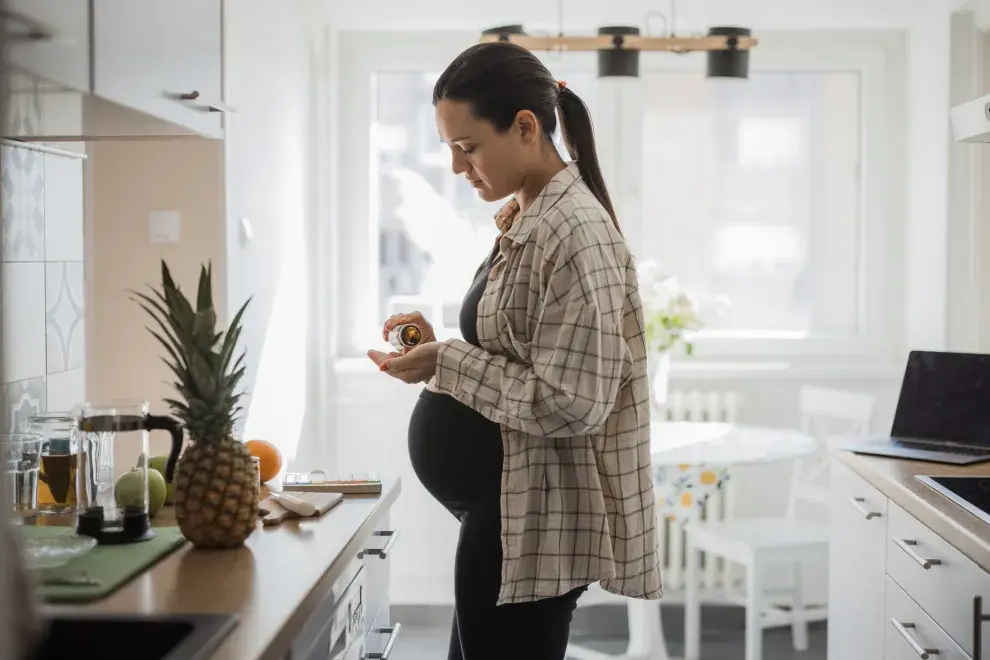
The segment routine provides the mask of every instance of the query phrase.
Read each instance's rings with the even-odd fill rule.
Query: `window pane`
[[[644,75],[644,150],[643,187],[645,256],[657,259],[663,268],[706,299],[725,296],[731,304],[722,314],[706,319],[706,330],[745,334],[847,336],[858,332],[860,99],[858,73],[753,73],[748,81],[713,81],[694,73],[656,72]]]
[[[398,312],[419,310],[426,314],[442,337],[458,336],[458,318],[461,301],[477,269],[493,247],[497,232],[493,218],[501,204],[482,202],[466,180],[451,173],[450,150],[438,138],[432,103],[432,88],[439,73],[382,71],[374,77],[375,101],[372,120],[372,220],[379,232],[379,304],[382,319]],[[595,79],[589,74],[581,86],[590,89]]]

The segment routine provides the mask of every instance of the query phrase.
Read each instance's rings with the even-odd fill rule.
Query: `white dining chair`
[[[701,633],[701,554],[709,561],[718,556],[745,569],[745,660],[762,660],[762,630],[769,625],[791,624],[794,649],[806,650],[808,646],[807,624],[809,616],[820,613],[821,608],[806,608],[802,592],[802,574],[805,563],[815,561],[824,565],[827,560],[829,531],[827,521],[819,522],[798,518],[797,508],[807,503],[827,513],[829,500],[827,483],[830,446],[848,437],[869,433],[875,399],[868,394],[805,385],[800,391],[800,408],[803,431],[819,440],[818,451],[812,456],[796,461],[793,468],[786,512],[783,518],[741,518],[711,523],[686,525],[685,618],[686,660],[699,660]],[[769,600],[764,597],[764,579],[771,566],[790,567],[793,573],[793,582],[785,608],[770,607]]]

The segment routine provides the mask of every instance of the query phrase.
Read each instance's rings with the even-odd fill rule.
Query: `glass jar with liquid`
[[[77,508],[77,478],[79,445],[75,430],[76,423],[74,417],[68,413],[60,412],[33,414],[29,419],[29,432],[41,436],[42,442],[40,466],[38,474],[38,514],[65,514],[74,513]]]

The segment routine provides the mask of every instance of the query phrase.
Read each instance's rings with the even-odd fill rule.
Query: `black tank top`
[[[502,450],[500,426],[448,395],[423,389],[411,416],[408,432],[408,443],[412,467],[425,488],[440,502],[453,512],[465,510],[480,500],[498,498],[501,478]],[[490,271],[498,253],[496,249],[479,268],[463,300],[459,318],[459,326],[463,340],[480,348],[477,329],[478,304],[484,292]]]

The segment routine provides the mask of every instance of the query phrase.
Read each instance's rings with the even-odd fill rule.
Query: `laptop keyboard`
[[[968,447],[923,441],[919,440],[896,439],[891,443],[896,446],[912,449],[951,453],[956,454],[977,456],[982,455],[990,455],[990,448]]]

